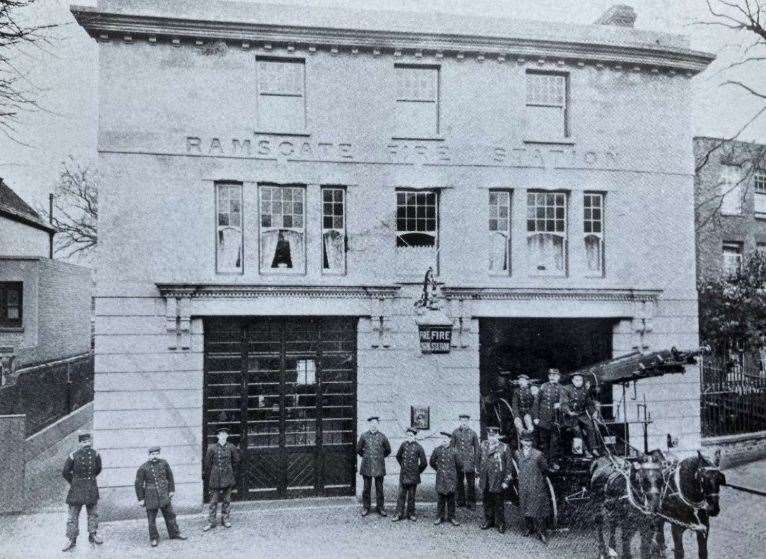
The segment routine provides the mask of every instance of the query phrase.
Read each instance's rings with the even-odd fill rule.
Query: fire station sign
[[[419,328],[420,344],[422,353],[449,353],[451,345],[452,325],[419,324]]]

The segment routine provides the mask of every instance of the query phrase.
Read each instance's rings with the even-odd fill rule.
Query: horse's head
[[[720,460],[720,451],[716,451],[714,460],[712,462],[708,459],[698,452],[699,465],[695,472],[695,482],[701,495],[705,503],[705,509],[711,517],[717,516],[720,512],[719,496],[720,486],[726,483],[725,475],[719,470]]]
[[[640,489],[640,497],[643,501],[642,505],[652,512],[658,512],[662,503],[662,488],[664,484],[664,480],[662,472],[661,464],[652,460],[632,462],[632,478],[635,486]]]

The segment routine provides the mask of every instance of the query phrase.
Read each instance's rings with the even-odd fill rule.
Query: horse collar
[[[688,506],[693,509],[701,509],[704,505],[704,499],[696,502],[692,501],[684,495],[681,483],[680,472],[681,468],[681,464],[679,463],[674,472],[674,479],[676,486],[678,490],[678,495],[682,502]],[[695,477],[696,480],[696,474]]]

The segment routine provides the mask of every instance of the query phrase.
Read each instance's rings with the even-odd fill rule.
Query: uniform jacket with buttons
[[[70,485],[66,499],[66,503],[72,505],[86,505],[98,503],[99,493],[96,478],[100,473],[102,468],[101,458],[98,452],[91,447],[83,447],[70,454],[66,461],[62,471],[62,475]]]
[[[362,476],[369,477],[380,477],[386,475],[385,462],[385,457],[389,456],[391,452],[391,446],[386,436],[379,431],[376,432],[368,431],[361,435],[357,445],[357,454],[362,457],[359,472]]]
[[[239,449],[228,441],[224,446],[217,442],[207,448],[204,464],[209,489],[225,489],[236,485],[235,471],[240,461],[240,454]]]
[[[486,487],[490,493],[500,493],[504,491],[502,487],[502,483],[510,483],[513,473],[512,457],[508,446],[504,443],[500,442],[495,446],[490,446],[489,441],[483,441],[481,447],[480,470],[479,472],[480,486],[483,491]]]
[[[564,390],[564,395],[562,407],[565,413],[565,417],[569,425],[576,424],[578,416],[585,416],[586,411],[592,416],[595,412],[596,407],[589,389],[585,386],[577,387],[573,385],[567,385]]]
[[[555,403],[561,403],[564,397],[564,387],[558,383],[546,382],[540,389],[536,401],[534,418],[539,420],[540,427],[547,429],[552,429],[557,418],[557,411],[555,407]]]
[[[427,466],[427,462],[425,452],[422,446],[418,443],[414,441],[404,441],[400,446],[396,455],[397,462],[400,464],[400,483],[403,485],[416,485],[420,483],[421,479],[420,474],[424,471]]]
[[[515,418],[523,419],[525,415],[533,416],[535,404],[535,397],[532,393],[530,388],[528,387],[520,387],[514,392],[511,405],[513,412]]]
[[[447,495],[455,492],[457,485],[457,477],[460,459],[458,453],[455,448],[447,445],[442,445],[433,450],[430,460],[430,465],[436,472],[436,490],[438,494]]]
[[[137,469],[135,483],[135,489],[137,497],[139,501],[145,501],[145,507],[149,510],[155,510],[166,506],[171,503],[170,494],[175,492],[174,477],[168,462],[162,459],[152,460],[150,459]]]
[[[451,446],[457,451],[459,468],[468,473],[475,473],[478,467],[480,448],[480,444],[479,439],[475,431],[467,427],[460,426],[452,432]]]

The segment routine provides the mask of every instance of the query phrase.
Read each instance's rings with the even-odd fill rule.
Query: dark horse
[[[609,457],[602,457],[594,461],[591,467],[591,475],[590,488],[598,525],[599,558],[617,557],[615,537],[616,528],[620,526],[623,552],[623,558],[631,558],[631,539],[637,530],[641,535],[641,558],[646,559],[650,557],[652,542],[657,523],[653,521],[653,516],[659,509],[661,502],[660,498],[663,481],[661,465],[653,460],[641,461],[630,461]],[[604,537],[605,530],[609,536],[608,546]]]
[[[674,544],[674,559],[684,558],[683,535],[685,530],[690,529],[696,531],[699,559],[708,559],[707,544],[711,519],[720,513],[719,494],[720,486],[725,484],[725,475],[719,471],[720,453],[717,450],[713,463],[700,453],[680,461],[677,466],[665,474],[666,489],[663,496],[657,531],[657,542],[661,550],[665,548],[664,533],[664,525],[666,521],[671,522],[671,532]]]

